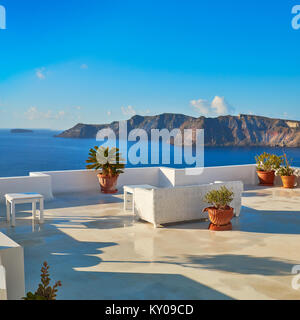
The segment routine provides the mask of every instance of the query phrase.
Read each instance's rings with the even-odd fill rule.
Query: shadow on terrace
[[[176,257],[163,257],[169,261],[159,261],[161,260],[153,261],[128,261],[128,263],[135,263],[139,264],[156,263],[177,265],[189,268],[222,271],[233,273],[249,275],[277,276],[290,275],[292,267],[295,265],[293,261],[280,261],[270,257],[256,257],[247,255],[229,254],[218,254],[220,255],[187,256],[183,256],[182,260],[180,263]],[[105,261],[105,263],[120,263],[117,261]]]
[[[102,230],[114,227],[119,228],[124,227],[124,218],[129,224],[132,217],[121,216],[115,217],[101,216],[99,220],[90,222],[90,227],[85,227],[89,224],[82,225],[81,221],[87,219],[77,216],[61,217],[45,220],[45,224],[41,225],[32,222],[30,212],[18,211],[17,218],[17,227],[11,228],[7,225],[3,213],[4,206],[1,207],[0,231],[6,234],[24,248],[26,291],[35,291],[40,280],[40,270],[42,262],[47,261],[50,266],[50,274],[52,281],[62,280],[62,285],[58,293],[58,299],[232,299],[231,297],[180,274],[132,272],[101,272],[101,266],[104,262],[101,257],[106,249],[121,245],[120,243],[112,241],[105,242],[101,241],[79,241],[62,231],[73,228],[89,232],[89,229],[101,226]],[[107,224],[103,223],[106,219],[110,219]],[[92,234],[88,238],[94,238]],[[78,270],[82,268],[87,270]]]

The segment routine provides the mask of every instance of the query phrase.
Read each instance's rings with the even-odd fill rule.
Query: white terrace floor
[[[122,195],[78,194],[58,196],[54,201],[46,203],[45,225],[32,224],[29,207],[20,207],[21,211],[17,216],[17,228],[8,228],[4,218],[5,210],[1,205],[0,230],[24,247],[25,257],[26,290],[35,291],[39,281],[40,267],[43,261],[47,261],[51,267],[51,279],[63,281],[59,292],[58,299],[300,299],[300,290],[294,290],[291,286],[292,277],[291,270],[294,265],[300,264],[300,189],[285,190],[279,188],[265,189],[256,187],[244,192],[242,212],[240,218],[234,218],[234,230],[227,232],[211,232],[207,230],[208,222],[200,222],[180,224],[154,229],[151,224],[134,221],[130,213],[123,213]]]

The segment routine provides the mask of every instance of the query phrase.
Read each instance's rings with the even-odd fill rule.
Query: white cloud
[[[35,106],[31,107],[25,112],[25,115],[26,119],[31,121],[38,120],[46,119],[49,120],[58,120],[63,119],[67,116],[67,112],[62,110],[57,112],[52,112],[54,111],[49,110],[45,112],[39,111]]]
[[[208,115],[210,112],[210,105],[208,101],[207,100],[199,99],[198,100],[194,100],[190,101],[190,104],[201,114]]]
[[[210,103],[208,100],[202,99],[194,100],[190,101],[191,106],[195,108],[201,115],[208,116],[217,116],[230,114],[235,112],[234,108],[227,103],[224,97],[215,96],[213,100]]]
[[[133,116],[137,114],[133,106],[124,107],[122,106],[121,108],[123,115],[128,116]]]
[[[226,101],[225,101],[224,97],[215,96],[211,104],[211,108],[215,111],[216,114],[221,115],[228,114],[230,107]]]
[[[44,80],[46,77],[44,73],[45,72],[45,68],[39,68],[41,69],[37,69],[35,75],[36,73],[36,77],[41,80]]]
[[[61,119],[65,117],[66,115],[66,111],[60,111],[56,114],[52,114],[51,112],[50,117],[53,117],[55,119]]]
[[[111,116],[111,111],[107,111],[107,115],[110,116]]]
[[[31,120],[36,120],[38,117],[39,119],[38,115],[38,111],[36,107],[31,107],[25,112],[25,116],[28,120],[33,121]]]
[[[88,65],[87,64],[83,64],[79,67],[82,69],[88,69]]]

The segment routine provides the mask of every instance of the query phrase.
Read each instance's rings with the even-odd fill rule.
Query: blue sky
[[[274,1],[264,0],[247,2],[238,0],[217,1],[167,0],[83,0],[0,0],[0,5],[5,6],[7,15],[7,30],[0,30],[0,128],[39,128],[66,129],[79,122],[90,123],[104,123],[128,118],[135,114],[150,115],[166,112],[184,113],[192,116],[249,113],[268,116],[300,120],[300,30],[295,30],[291,27],[292,9],[299,1],[280,0]]]

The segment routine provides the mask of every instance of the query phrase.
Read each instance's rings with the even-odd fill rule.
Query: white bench
[[[148,190],[155,189],[156,189],[156,187],[151,185],[145,184],[143,185],[126,185],[123,187],[124,193],[124,211],[128,210],[132,210],[134,213],[134,191],[136,188],[140,188]],[[128,204],[130,203],[129,196],[127,195],[131,194],[131,205],[129,209],[128,208]]]
[[[11,226],[15,226],[15,205],[17,204],[32,203],[32,215],[33,219],[36,219],[36,208],[37,208],[36,204],[39,203],[39,218],[40,224],[44,222],[44,196],[36,193],[15,193],[13,194],[6,194],[5,197],[6,201],[7,219],[8,222],[11,221]]]
[[[220,181],[215,183],[201,185],[181,186],[170,188],[163,188],[145,189],[141,187],[134,189],[134,214],[142,220],[150,222],[156,227],[162,224],[178,222],[190,221],[208,217],[207,213],[202,213],[202,210],[210,205],[204,202],[204,198],[207,192],[225,186],[234,192],[234,199],[230,205],[234,208],[234,215],[239,217],[241,209],[241,200],[243,189],[243,183],[240,181],[236,181],[222,182]]]

